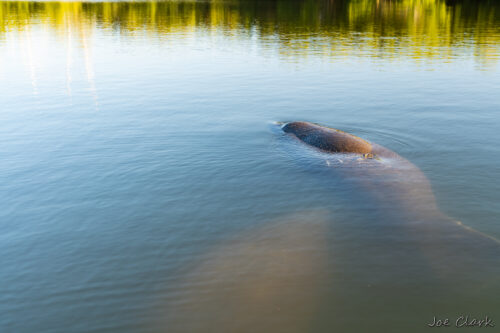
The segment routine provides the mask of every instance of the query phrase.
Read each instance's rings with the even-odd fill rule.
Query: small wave
[[[417,147],[422,140],[414,135],[398,131],[393,130],[386,128],[379,129],[375,128],[358,128],[357,127],[345,129],[349,132],[364,138],[372,142],[378,143],[382,145],[390,147],[392,149],[397,150],[398,147],[404,150],[411,150]]]

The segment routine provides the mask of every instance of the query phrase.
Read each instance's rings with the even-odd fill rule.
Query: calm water
[[[223,1],[160,2],[0,2],[0,260],[0,332],[423,332],[434,316],[449,317],[452,325],[462,313],[481,318],[487,315],[500,327],[500,260],[495,246],[482,246],[487,235],[500,240],[500,6],[496,1],[386,0]],[[342,129],[392,149],[419,167],[430,182],[440,211],[410,215],[392,196],[386,185],[367,172],[368,190],[348,181],[340,171],[329,166],[328,158],[282,135],[275,121],[307,120]],[[449,231],[445,216],[475,230],[462,229],[475,246],[460,248],[455,241],[440,242]],[[394,176],[391,185],[408,186],[408,176]],[[434,225],[429,232],[413,232],[420,221]]]

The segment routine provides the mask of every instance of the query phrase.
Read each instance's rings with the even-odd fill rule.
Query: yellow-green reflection
[[[222,34],[257,35],[259,41],[278,47],[281,53],[288,56],[303,56],[311,53],[329,56],[363,56],[389,58],[406,57],[418,59],[452,59],[459,56],[472,56],[483,63],[494,62],[498,59],[500,38],[499,19],[500,5],[493,1],[393,0],[270,0],[266,1],[244,0],[210,0],[198,2],[193,1],[139,2],[105,2],[95,3],[73,2],[0,2],[0,36],[12,30],[25,30],[35,23],[51,27],[65,37],[69,29],[87,33],[93,28],[129,35],[140,33],[157,38],[168,37],[168,33],[205,29],[218,29]]]

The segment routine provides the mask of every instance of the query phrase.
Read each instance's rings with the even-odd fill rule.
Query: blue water
[[[307,154],[310,148],[287,140],[274,124],[278,121],[306,120],[334,127],[387,147],[415,164],[429,180],[442,213],[485,235],[500,239],[500,182],[500,131],[500,60],[498,8],[485,26],[470,27],[463,17],[464,31],[452,36],[438,29],[437,45],[424,40],[436,37],[426,30],[414,36],[395,22],[391,31],[373,35],[369,27],[383,24],[375,19],[365,27],[338,27],[274,20],[259,11],[250,21],[238,20],[234,4],[202,2],[221,15],[229,11],[236,16],[221,22],[188,24],[189,12],[166,12],[164,20],[185,19],[171,24],[130,22],[135,17],[124,14],[114,23],[77,7],[59,8],[60,17],[47,10],[26,9],[29,19],[15,18],[7,5],[0,4],[4,17],[0,24],[0,218],[0,332],[240,332],[260,330],[271,332],[425,331],[433,315],[448,315],[452,320],[463,313],[492,317],[499,325],[498,276],[482,275],[494,281],[487,288],[468,284],[464,294],[434,291],[438,287],[464,287],[464,281],[434,281],[432,270],[420,270],[407,281],[408,272],[382,268],[372,263],[391,263],[392,251],[370,249],[391,239],[384,228],[384,213],[371,213],[369,204],[359,199],[362,194],[321,170],[322,162]],[[400,39],[401,46],[385,49],[379,45],[386,38]],[[475,42],[486,45],[487,56],[474,49]],[[439,42],[452,37],[460,40],[454,45]],[[369,256],[376,252],[386,257],[379,260]],[[268,311],[258,310],[277,300]],[[231,308],[239,311],[231,320]],[[136,16],[149,17],[138,9]],[[271,25],[276,31],[263,33]],[[309,48],[295,46],[305,42]]]

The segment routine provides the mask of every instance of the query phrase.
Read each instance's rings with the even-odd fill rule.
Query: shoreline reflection
[[[38,24],[64,37],[72,30],[84,34],[88,31],[96,29],[109,34],[132,37],[137,36],[159,40],[167,40],[172,33],[201,32],[215,32],[226,37],[255,39],[265,49],[277,49],[284,58],[306,57],[311,55],[337,58],[352,57],[387,59],[410,59],[416,61],[451,61],[462,58],[474,58],[482,67],[490,67],[498,62],[500,56],[498,22],[499,4],[492,2],[425,0],[378,1],[360,0],[310,0],[288,1],[282,0],[260,1],[231,0],[227,1],[212,0],[199,2],[156,1],[146,2],[21,2],[9,1],[0,3],[0,42],[3,35],[16,31],[25,31]]]

